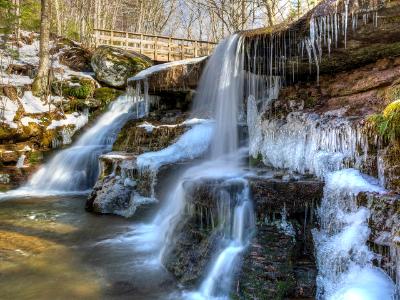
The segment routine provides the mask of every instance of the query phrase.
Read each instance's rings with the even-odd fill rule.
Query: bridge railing
[[[98,29],[94,29],[94,40],[95,46],[108,45],[138,52],[147,56],[155,61],[163,61],[161,62],[173,61],[210,55],[215,47],[216,43],[206,41],[202,41],[164,36],[160,36],[148,34]]]

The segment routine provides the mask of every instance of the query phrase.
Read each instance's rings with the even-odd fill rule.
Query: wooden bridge
[[[118,31],[95,29],[94,32],[94,36],[95,46],[108,45],[125,49],[137,52],[147,56],[154,61],[163,62],[167,62],[210,55],[216,45],[216,43],[205,41],[199,41],[190,39],[176,38],[165,36]]]

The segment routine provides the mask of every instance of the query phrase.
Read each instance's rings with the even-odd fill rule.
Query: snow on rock
[[[172,124],[154,125],[146,121],[136,127],[143,128],[149,133],[151,133],[154,129],[159,128],[165,127],[168,128],[173,128],[181,126],[190,126],[194,125],[199,124],[210,122],[210,121],[205,119],[191,118],[193,119],[189,119],[181,123],[176,124]]]
[[[19,47],[19,60],[23,63],[28,63],[34,65],[38,65],[39,63],[39,40],[37,39],[36,41],[35,39],[31,45],[24,44],[20,49]]]
[[[88,115],[86,114],[80,114],[76,112],[72,114],[67,114],[65,115],[65,119],[59,120],[53,120],[51,124],[46,128],[49,130],[54,129],[58,127],[64,126],[73,125],[75,126],[74,131],[76,131],[80,129],[87,124],[88,120]]]
[[[0,96],[0,115],[2,122],[6,124],[10,127],[13,128],[17,128],[17,124],[13,122],[15,116],[19,106],[10,99],[4,96]]]
[[[29,123],[34,123],[39,124],[40,122],[40,120],[29,117],[22,117],[24,118],[20,118],[22,119],[20,120],[23,126],[29,126]]]
[[[170,62],[153,66],[144,70],[140,72],[134,76],[128,79],[128,81],[132,81],[141,80],[146,78],[153,74],[176,66],[185,65],[195,64],[204,60],[208,57],[206,56],[204,57],[203,57],[188,59]]]
[[[205,153],[210,145],[213,134],[214,124],[210,121],[195,125],[178,139],[177,142],[162,150],[153,152],[149,152],[142,154],[137,157],[137,164],[140,169],[158,170],[161,166],[168,164],[195,158],[199,157]]]
[[[33,81],[34,80],[27,76],[11,74],[10,75],[6,74],[8,75],[0,75],[0,83],[7,85],[22,86],[32,84]]]
[[[30,114],[40,113],[44,113],[49,111],[49,106],[44,104],[40,98],[34,96],[31,91],[26,91],[23,96],[21,100],[21,102],[26,113],[32,113]],[[50,110],[54,110],[55,109],[53,105],[50,105]]]

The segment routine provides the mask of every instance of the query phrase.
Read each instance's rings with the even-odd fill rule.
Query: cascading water
[[[319,272],[317,279],[317,299],[338,300],[336,299],[346,300],[361,299],[365,300],[394,299],[394,285],[388,275],[380,269],[373,266],[372,259],[376,256],[368,247],[366,243],[370,234],[367,222],[369,215],[368,209],[357,206],[356,199],[357,194],[361,192],[372,192],[383,193],[383,189],[377,185],[377,181],[353,169],[345,169],[326,175],[326,184],[322,204],[318,212],[321,228],[313,232],[316,246],[316,255]]]
[[[176,184],[172,187],[163,207],[150,225],[145,225],[135,229],[133,235],[130,239],[139,247],[145,251],[154,251],[156,260],[160,263],[167,254],[173,243],[173,234],[180,220],[186,205],[185,184],[186,180],[198,180],[206,178],[214,178],[240,181],[242,188],[238,193],[232,196],[236,201],[232,215],[223,226],[228,229],[220,250],[216,255],[198,292],[189,295],[206,299],[222,296],[226,297],[230,289],[232,274],[237,257],[245,248],[250,238],[254,225],[252,205],[249,196],[249,190],[246,180],[242,177],[246,174],[240,165],[246,151],[239,151],[238,125],[239,112],[243,104],[243,65],[242,38],[237,35],[233,35],[218,45],[203,71],[195,101],[194,114],[199,115],[206,114],[214,119],[214,133],[210,148],[210,158],[187,170],[177,179]],[[222,279],[225,284],[223,290],[219,284]]]
[[[194,300],[219,299],[227,299],[232,285],[233,274],[235,274],[235,269],[236,263],[240,255],[248,245],[255,227],[254,213],[251,201],[249,188],[247,180],[240,178],[236,179],[232,178],[223,183],[229,186],[230,184],[239,185],[239,189],[232,193],[222,190],[220,197],[221,206],[225,208],[219,211],[220,216],[219,229],[223,234],[221,245],[221,249],[213,259],[207,274],[198,291],[186,294],[185,298]],[[233,212],[230,204],[233,203]]]
[[[2,195],[2,197],[25,194],[29,195],[34,194],[45,194],[85,192],[93,186],[97,178],[99,170],[98,163],[98,156],[111,150],[112,145],[118,133],[127,120],[137,115],[141,115],[145,114],[143,101],[139,101],[128,92],[126,95],[121,96],[114,102],[110,105],[109,109],[88,131],[83,134],[73,146],[62,151],[57,154],[36,173],[25,186],[19,189]],[[135,107],[139,113],[133,113]]]

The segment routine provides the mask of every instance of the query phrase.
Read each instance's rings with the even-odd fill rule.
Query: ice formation
[[[367,221],[370,213],[366,208],[357,206],[356,199],[357,194],[361,192],[370,192],[383,193],[383,189],[377,185],[377,181],[365,175],[354,169],[344,169],[326,175],[326,183],[322,203],[318,213],[320,220],[320,230],[314,230],[313,234],[316,245],[316,254],[318,270],[317,284],[318,284],[317,298],[333,300],[340,299],[346,300],[355,299],[391,299],[394,295],[394,285],[390,278],[380,269],[373,266],[372,261],[374,254],[368,247],[366,243],[370,234]]]

